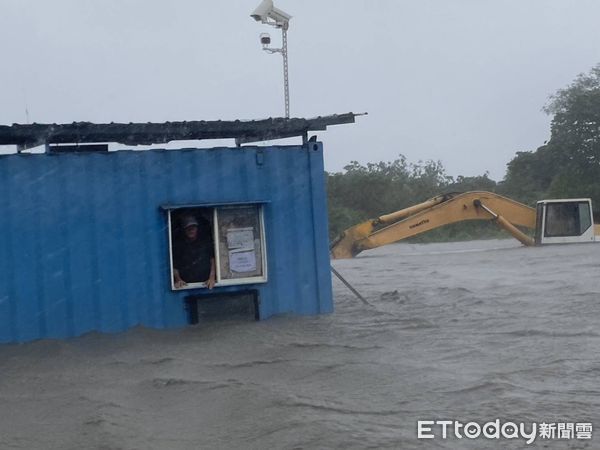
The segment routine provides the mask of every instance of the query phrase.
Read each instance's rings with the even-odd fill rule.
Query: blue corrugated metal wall
[[[174,292],[170,290],[166,215],[160,205],[269,201],[265,206],[265,224],[269,279],[267,283],[252,285],[260,291],[260,313],[262,318],[281,313],[313,314],[333,311],[329,264],[322,143],[310,143],[306,146],[130,151],[79,154],[7,155],[0,157],[0,342],[21,342],[39,338],[61,338],[75,336],[90,331],[117,332],[139,324],[155,328],[182,326],[187,322],[182,298],[197,291]]]

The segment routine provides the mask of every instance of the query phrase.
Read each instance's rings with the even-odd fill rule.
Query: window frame
[[[175,288],[174,278],[173,255],[173,227],[172,212],[181,209],[192,209],[197,208],[212,209],[212,232],[215,260],[215,287],[221,287],[265,283],[268,281],[268,265],[266,235],[264,216],[264,205],[269,202],[262,201],[244,202],[174,205],[164,205],[160,207],[167,212],[167,223],[168,239],[170,287],[172,292],[184,291],[194,289],[206,289],[208,285],[204,282],[189,283],[185,286],[180,288]],[[256,207],[258,211],[258,222],[260,230],[261,254],[261,259],[262,275],[242,278],[226,279],[221,279],[221,272],[219,242],[219,223],[218,210],[223,208],[228,209],[233,209],[237,207]]]
[[[593,219],[589,215],[589,222],[587,227],[584,230],[581,221],[581,208],[584,207],[589,213],[589,202],[585,200],[563,200],[565,201],[550,202],[546,204],[545,211],[545,217],[544,224],[545,222],[544,237],[547,238],[560,238],[579,237],[585,234],[593,224]],[[562,233],[550,233],[547,228],[551,208],[555,207],[558,205],[564,205],[567,204],[577,204],[577,215],[572,218],[576,221],[577,234],[564,232]]]

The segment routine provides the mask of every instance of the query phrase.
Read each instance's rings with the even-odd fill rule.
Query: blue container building
[[[167,131],[151,124],[101,125],[76,123],[71,125],[16,125],[0,128],[0,144],[12,143],[22,149],[43,143],[47,150],[40,154],[21,152],[0,156],[0,342],[22,342],[43,338],[68,338],[92,331],[117,332],[139,325],[155,328],[181,327],[191,322],[189,298],[202,302],[203,296],[228,295],[253,291],[260,320],[279,314],[319,314],[333,311],[328,245],[328,231],[322,143],[308,138],[308,132],[329,125],[354,121],[354,114],[312,119],[276,119],[249,122],[187,122],[170,124]],[[197,213],[210,221],[217,269],[217,286],[210,291],[199,282],[178,290],[173,283],[173,244],[181,211]],[[107,151],[102,145],[87,146],[89,142],[149,143],[158,140],[153,131],[166,140],[198,138],[236,138],[236,147]],[[302,135],[302,144],[281,146],[241,146],[245,141]]]

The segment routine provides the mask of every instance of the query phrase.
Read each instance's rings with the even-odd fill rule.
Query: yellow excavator
[[[526,246],[550,244],[592,242],[600,241],[600,224],[593,224],[592,202],[589,198],[540,200],[535,209],[513,200],[491,192],[475,191],[463,193],[450,193],[437,196],[419,204],[360,223],[346,230],[332,242],[330,249],[333,259],[351,258],[363,251],[402,240],[445,225],[468,220],[490,220],[495,222]],[[532,230],[534,238],[525,233],[521,228]]]

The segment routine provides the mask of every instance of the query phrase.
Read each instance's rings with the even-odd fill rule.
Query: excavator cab
[[[595,241],[595,235],[592,211],[592,204],[590,199],[561,199],[557,200],[543,200],[537,202],[536,215],[536,220],[535,243],[538,245],[546,244],[579,243]]]

